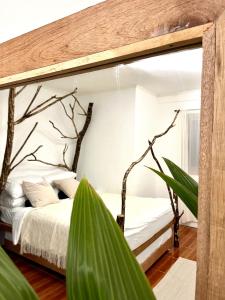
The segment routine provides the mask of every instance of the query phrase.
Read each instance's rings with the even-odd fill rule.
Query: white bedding
[[[125,235],[126,238],[132,250],[136,248],[152,236],[167,224],[173,219],[173,214],[170,203],[169,199],[165,198],[153,198],[147,197],[127,196],[126,203]],[[121,208],[121,197],[119,194],[101,193],[101,197],[115,219],[117,215]]]
[[[16,215],[19,211],[25,209],[22,207],[18,207],[10,208],[2,206],[0,206],[0,208],[1,218],[0,216],[1,221],[2,221],[9,224],[13,224],[13,221]]]
[[[136,248],[152,236],[173,219],[173,215],[170,204],[169,199],[163,198],[152,198],[134,197],[128,196],[126,203],[126,213],[125,232],[125,236],[132,250]],[[28,215],[30,211],[34,210],[35,208],[28,207],[30,208],[21,208],[13,215],[12,226],[13,230],[12,235],[13,244],[18,244],[24,218]],[[120,199],[120,195],[116,194],[107,194],[105,193],[100,195],[115,219],[120,210],[121,201]],[[169,229],[164,235],[157,239],[152,245],[137,257],[140,262],[150,253],[152,253],[170,237],[172,233]]]

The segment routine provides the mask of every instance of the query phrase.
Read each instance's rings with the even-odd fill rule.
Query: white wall
[[[134,129],[134,133],[135,135],[133,149],[134,147],[134,154],[132,160],[136,161],[144,153],[148,146],[148,140],[151,140],[157,132],[158,118],[158,107],[159,105],[156,96],[152,94],[149,90],[141,86],[136,86],[136,93],[134,113],[135,114]],[[127,192],[132,195],[149,196],[155,196],[156,192],[155,187],[155,175],[146,168],[144,167],[145,165],[149,166],[152,162],[151,156],[150,152],[143,161],[139,164],[135,166],[128,177]]]
[[[157,151],[158,157],[165,157],[170,159],[176,163],[183,168],[182,161],[183,130],[185,118],[185,110],[200,109],[200,90],[192,90],[166,97],[162,97],[158,98],[159,103],[160,119],[160,124],[166,127],[171,121],[174,115],[173,111],[179,109],[181,110],[181,112],[176,123],[176,126],[165,136],[158,142],[156,147]],[[180,200],[179,205],[180,212],[184,211],[185,212],[181,219],[181,223],[192,226],[196,227],[197,221],[191,212],[187,208]],[[156,193],[159,197],[167,197],[168,195],[164,182],[158,177],[155,183]],[[166,166],[162,163],[164,170],[167,170]]]
[[[96,188],[103,191],[120,193],[121,189],[123,175],[133,156],[134,132],[134,116],[135,94],[135,88],[128,88],[130,89],[119,90],[83,95],[79,97],[80,101],[87,106],[88,102],[94,102],[92,120],[83,142],[80,159],[78,166],[78,178],[86,176]]]
[[[180,109],[181,111],[176,122],[176,126],[166,135],[157,142],[156,148],[156,152],[159,157],[165,157],[170,159],[182,167],[182,141],[183,137],[182,135],[183,123],[184,119],[183,112],[186,110],[196,109],[200,109],[200,90],[194,90],[185,92],[166,97],[158,97],[160,116],[158,127],[158,131],[163,131],[171,123],[174,116],[174,110]],[[162,181],[158,179],[156,183],[157,194],[160,196],[166,196],[167,192]]]
[[[167,157],[182,167],[182,139],[184,111],[192,109],[200,109],[200,90],[194,90],[164,97],[157,97],[141,85],[136,87],[96,93],[77,95],[80,102],[86,109],[89,102],[94,102],[92,120],[83,141],[78,168],[78,179],[86,176],[95,188],[105,192],[120,193],[123,176],[132,161],[136,161],[144,152],[148,146],[148,140],[152,140],[155,135],[163,132],[171,123],[174,117],[174,110],[181,109],[181,112],[176,122],[176,126],[156,142],[154,147],[155,153],[167,172],[166,167],[161,157]],[[62,162],[62,152],[65,142],[69,144],[69,150],[67,154],[67,160],[70,164],[74,154],[75,142],[61,139],[59,134],[49,124],[50,119],[67,135],[73,135],[73,129],[69,121],[66,117],[59,103],[16,126],[13,154],[17,151],[34,124],[38,122],[38,127],[25,147],[19,157],[31,152],[40,145],[45,145],[37,154],[38,158],[55,164]],[[127,184],[127,193],[131,195],[159,197],[168,197],[166,186],[160,178],[144,166],[157,167],[149,152],[145,159],[130,172]],[[0,151],[0,165],[3,158],[7,126],[7,113],[8,91],[0,91],[0,132],[1,136]],[[16,119],[24,112],[38,85],[34,84],[26,88],[16,99]],[[54,94],[61,95],[68,93],[68,91],[58,90],[45,83],[34,105],[36,105]],[[11,175],[15,176],[25,169],[43,169],[43,164],[24,161]],[[181,210],[185,208],[185,214],[182,218],[183,222],[195,221],[193,217],[180,202]],[[78,130],[83,126],[84,119],[80,116],[76,115]],[[65,101],[66,106],[70,103],[71,98]]]
[[[123,174],[130,163],[135,156],[134,154],[135,96],[135,87],[132,88],[123,89],[93,94],[77,95],[80,102],[86,109],[89,102],[94,102],[92,119],[90,125],[83,141],[80,158],[78,166],[78,178],[86,176],[95,187],[104,191],[120,193]],[[72,161],[74,153],[74,141],[61,139],[57,131],[55,131],[49,123],[50,120],[67,135],[73,135],[73,129],[70,122],[66,117],[60,104],[58,103],[50,108],[16,126],[13,151],[13,155],[17,151],[32,128],[36,121],[38,126],[18,158],[18,159],[33,151],[40,145],[45,145],[37,154],[38,159],[58,164],[62,162],[62,152],[65,142],[70,146],[67,156],[68,163]],[[7,113],[8,91],[0,91],[0,132],[1,136],[0,153],[1,164],[3,159],[7,127]],[[36,89],[37,85],[35,84],[26,88],[16,99],[16,120],[20,117],[25,110]],[[53,95],[63,95],[69,92],[67,91],[52,89],[49,84],[43,84],[40,94],[35,102],[34,106]],[[15,176],[25,169],[41,169],[45,166],[37,162],[32,162],[24,161],[10,176]],[[76,115],[76,123],[79,131],[83,125],[84,117]],[[67,105],[73,100],[68,98],[68,100],[64,101]]]
[[[104,0],[82,0],[70,1],[48,0],[22,0],[18,1],[12,0],[4,1],[6,0],[0,0],[0,29],[1,27],[0,43],[47,24],[71,14],[101,2]]]
[[[175,109],[182,110],[200,108],[200,92],[195,90],[171,96],[158,98],[145,88],[141,86],[131,88],[83,95],[77,95],[83,106],[87,107],[89,102],[94,102],[92,121],[84,139],[82,146],[80,160],[78,166],[78,178],[86,176],[96,188],[104,191],[120,193],[123,175],[131,162],[138,159],[144,152],[153,136],[164,131],[172,121]],[[62,152],[65,142],[51,126],[48,120],[52,120],[66,135],[74,134],[69,120],[67,120],[60,104],[57,104],[47,110],[17,126],[16,129],[13,153],[18,149],[35,122],[39,122],[37,129],[24,149],[21,156],[33,151],[39,145],[45,145],[38,153],[38,158],[55,163],[62,162]],[[167,197],[167,191],[162,181],[154,174],[143,166],[156,166],[149,153],[145,160],[133,169],[129,176],[127,189],[129,194],[145,196]],[[167,157],[182,166],[182,112],[177,120],[176,125],[168,134],[157,141],[154,148],[158,158]],[[7,91],[0,91],[0,131],[1,135],[0,152],[0,164],[3,158],[7,125]],[[16,116],[20,116],[25,109],[35,90],[37,85],[27,87],[16,100]],[[54,94],[62,95],[68,92],[54,89],[44,83],[36,104]],[[43,166],[38,163],[24,162],[18,170],[32,167],[39,168]],[[73,142],[66,140],[70,147],[67,156],[68,163],[72,161],[74,149]],[[83,117],[77,117],[79,130],[83,124]],[[67,104],[71,101],[67,99]]]
[[[148,140],[152,140],[155,135],[163,132],[171,123],[174,117],[174,111],[180,108],[181,112],[176,122],[176,126],[164,136],[156,141],[154,148],[155,153],[167,172],[166,167],[161,157],[167,157],[182,167],[182,136],[184,110],[200,109],[200,90],[194,90],[166,97],[157,97],[141,85],[131,88],[81,95],[77,95],[80,102],[86,109],[89,102],[94,102],[92,120],[83,141],[78,168],[78,178],[87,177],[94,187],[99,190],[105,192],[120,193],[123,176],[127,168],[142,155],[148,146]],[[16,126],[13,154],[17,151],[20,146],[36,121],[39,122],[37,129],[22,152],[19,158],[32,151],[41,144],[45,146],[37,153],[38,158],[49,162],[56,163],[62,162],[62,152],[65,142],[51,126],[49,120],[53,121],[66,135],[73,135],[73,130],[70,122],[66,117],[59,103],[34,117]],[[127,184],[127,193],[131,195],[159,197],[168,197],[166,186],[160,178],[144,166],[157,167],[149,152],[145,159],[130,172]],[[1,163],[3,158],[7,126],[7,91],[0,91],[0,132],[1,136],[0,151]],[[38,85],[33,85],[27,87],[16,100],[16,119],[24,112]],[[69,92],[53,89],[47,85],[43,86],[35,105],[55,94],[61,95]],[[44,165],[37,163],[25,162],[11,174],[13,176],[25,169],[42,169]],[[66,140],[70,147],[66,157],[69,164],[72,160],[74,153],[74,142]],[[183,223],[195,220],[181,202],[180,204],[181,210],[185,209],[185,214],[182,218]],[[76,114],[78,130],[80,130],[84,120]],[[64,103],[69,104],[72,99],[68,99]]]

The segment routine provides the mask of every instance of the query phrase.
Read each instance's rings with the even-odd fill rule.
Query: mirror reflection
[[[192,299],[194,291],[196,248],[198,170],[199,164],[201,83],[202,61],[202,48],[186,50],[145,58],[103,69],[0,91],[1,104],[0,109],[0,126],[2,142],[0,146],[1,176],[0,180],[1,242],[9,255],[15,258],[13,251],[24,256],[28,253],[30,259],[61,274],[65,274],[68,240],[70,246],[74,243],[79,246],[72,249],[82,252],[80,248],[85,239],[86,253],[92,255],[96,252],[98,258],[105,253],[107,263],[112,258],[112,264],[116,264],[112,257],[114,237],[103,220],[101,224],[101,213],[92,210],[88,205],[83,213],[75,214],[82,224],[74,221],[75,239],[69,238],[70,217],[75,197],[86,195],[78,186],[82,178],[86,178],[101,198],[120,227],[131,250],[153,286],[157,299],[168,299],[164,296],[172,292],[165,289],[173,276],[179,276],[186,270],[192,281],[184,299]],[[93,245],[95,237],[102,249],[96,250]],[[93,230],[85,229],[85,225],[90,223],[96,231],[97,238]],[[107,235],[101,236],[101,230],[109,233],[106,247]],[[81,255],[80,260],[86,257]]]

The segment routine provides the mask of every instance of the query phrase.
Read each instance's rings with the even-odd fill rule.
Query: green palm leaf
[[[183,185],[194,194],[197,196],[198,196],[198,183],[189,175],[178,166],[174,163],[168,159],[164,158],[163,158],[169,169],[174,179],[181,183]]]
[[[82,180],[76,193],[72,212],[67,257],[67,291],[68,299],[85,300],[145,300],[155,299],[147,279],[141,269],[125,240],[120,229],[99,196],[89,184],[86,180]]]
[[[20,272],[5,252],[0,246],[0,299],[3,300],[15,300],[13,299],[20,300],[33,300],[38,299],[38,298],[34,291],[27,281]]]
[[[180,182],[169,176],[165,175],[165,174],[154,169],[147,167],[161,177],[173,190],[177,195],[186,205],[194,215],[197,219],[198,207],[198,201],[197,196],[184,185],[180,183]]]

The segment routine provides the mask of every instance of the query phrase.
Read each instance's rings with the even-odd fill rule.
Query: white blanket
[[[26,216],[23,221],[21,233],[21,254],[26,253],[30,253],[44,258],[58,267],[65,269],[66,265],[66,258],[67,246],[70,222],[70,218],[72,210],[73,200],[63,200],[56,204],[53,204],[31,210]]]
[[[13,222],[14,234],[13,239],[15,244],[17,243],[21,232],[21,253],[31,253],[38,256],[42,256],[50,262],[62,268],[65,268],[68,236],[73,201],[69,199],[65,199],[56,204],[52,204],[44,207],[30,209],[23,214],[17,217],[17,223]],[[134,242],[132,236],[139,232],[143,235],[148,224],[151,223],[152,225],[150,229],[148,229],[148,238],[168,223],[173,217],[169,200],[165,198],[153,198],[133,197],[127,196],[127,204],[125,228],[125,236],[132,250],[138,245],[137,235]],[[103,200],[115,219],[120,210],[121,202],[119,194],[100,194]],[[159,219],[163,221],[158,222]]]

